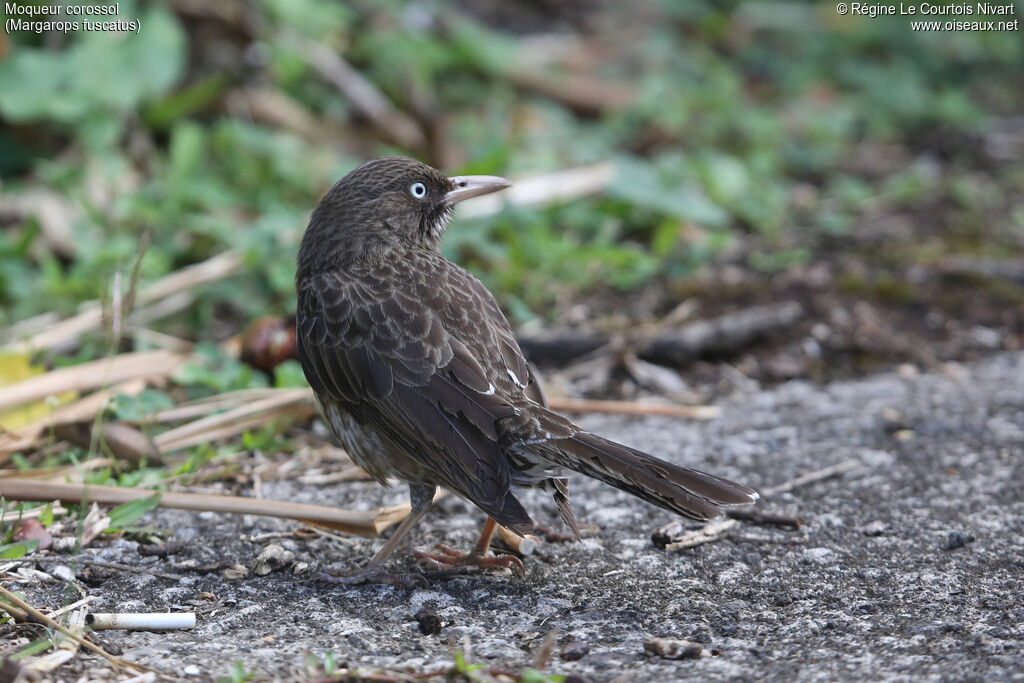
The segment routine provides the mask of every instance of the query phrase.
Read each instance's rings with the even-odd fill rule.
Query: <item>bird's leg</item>
[[[418,560],[434,569],[452,569],[460,567],[473,566],[484,568],[502,567],[509,568],[515,566],[525,577],[525,567],[520,559],[512,555],[503,554],[497,555],[488,555],[491,541],[497,527],[497,522],[489,516],[481,534],[473,550],[469,553],[457,550],[442,544],[435,545],[433,553],[418,552],[414,553]]]
[[[378,583],[399,584],[411,586],[418,582],[428,585],[426,580],[421,574],[410,574],[394,575],[383,571],[383,565],[388,558],[401,544],[406,535],[427,512],[431,506],[436,488],[433,486],[409,483],[411,511],[383,547],[374,555],[365,567],[342,577],[333,577],[325,574],[323,578],[334,582],[351,584],[370,583]]]

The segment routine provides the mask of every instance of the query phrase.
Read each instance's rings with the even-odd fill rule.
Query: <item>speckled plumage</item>
[[[335,184],[314,211],[299,253],[297,329],[301,363],[331,428],[356,462],[384,484],[390,476],[409,482],[414,498],[423,501],[439,485],[468,499],[500,523],[522,534],[534,525],[513,492],[516,486],[543,485],[551,490],[568,525],[576,532],[561,471],[572,469],[600,479],[662,507],[699,520],[716,516],[721,506],[754,502],[756,493],[738,484],[662,461],[584,431],[546,407],[541,391],[495,299],[478,279],[441,255],[437,247],[451,211],[457,183],[430,167],[409,159],[394,157],[369,161]],[[409,187],[422,182],[428,191],[416,198]]]

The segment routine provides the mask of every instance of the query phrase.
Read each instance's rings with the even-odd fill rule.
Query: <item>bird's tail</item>
[[[544,456],[562,466],[600,480],[660,507],[692,519],[704,521],[720,516],[724,507],[754,503],[758,498],[757,492],[743,485],[689,468],[681,467],[591,433],[581,431],[567,437],[548,440],[543,444]]]

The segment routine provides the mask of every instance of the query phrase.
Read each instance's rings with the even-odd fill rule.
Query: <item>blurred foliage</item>
[[[146,513],[158,507],[161,497],[161,493],[156,493],[150,496],[127,502],[111,509],[108,515],[110,519],[110,525],[104,533],[114,533],[120,531],[136,522]]]
[[[242,362],[216,345],[203,343],[197,346],[191,359],[182,366],[174,376],[175,382],[197,391],[189,398],[196,398],[246,388],[266,388],[268,383],[265,377],[250,366]]]
[[[904,18],[837,17],[833,6],[815,2],[647,2],[629,6],[579,0],[553,7],[531,3],[256,1],[218,4],[224,13],[175,12],[176,3],[121,0],[120,17],[141,17],[142,34],[11,34],[0,67],[0,174],[6,195],[45,185],[73,207],[74,256],[55,254],[35,217],[18,218],[0,228],[0,326],[50,310],[70,315],[82,301],[101,298],[115,270],[129,270],[143,228],[154,235],[140,272],[144,283],[233,247],[245,253],[245,272],[197,291],[197,305],[155,326],[187,338],[223,339],[257,315],[293,312],[294,254],[309,211],[328,186],[365,156],[413,152],[454,172],[533,174],[612,159],[616,177],[605,195],[538,208],[511,208],[491,218],[455,222],[444,249],[483,277],[518,321],[558,313],[551,305],[579,292],[634,289],[660,278],[679,278],[740,248],[748,265],[767,273],[809,260],[818,249],[855,230],[864,217],[917,209],[942,202],[946,226],[968,235],[983,230],[995,206],[1017,232],[1024,229],[1020,161],[989,169],[978,149],[994,120],[1022,112],[1024,48],[1019,32],[912,32]],[[349,102],[311,68],[303,47],[313,41],[339,52],[403,111],[410,112],[440,138],[439,150],[404,150],[370,135]],[[573,74],[633,88],[633,95],[595,115],[516,84],[519,68],[554,76]],[[259,90],[281,94],[325,128],[319,133],[292,129],[230,105],[233,94]],[[181,380],[217,392],[262,382],[210,351]],[[291,367],[274,380],[280,386],[293,385],[298,376]],[[872,171],[873,158],[893,150],[897,158]]]

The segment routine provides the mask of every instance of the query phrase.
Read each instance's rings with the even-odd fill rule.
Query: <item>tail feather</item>
[[[582,541],[582,537],[572,509],[569,502],[568,493],[568,479],[560,477],[558,478],[552,478],[547,480],[548,487],[552,490],[552,495],[563,521],[569,527],[576,541]]]
[[[695,520],[705,521],[721,516],[723,507],[754,503],[759,497],[754,490],[731,481],[688,468],[678,466],[588,432],[579,432],[569,437],[547,441],[545,445],[545,456],[565,467],[600,480],[658,506]]]
[[[535,523],[512,491],[509,491],[500,503],[500,508],[497,504],[485,507],[481,506],[493,519],[503,526],[511,530],[520,536],[524,536],[534,530]]]

